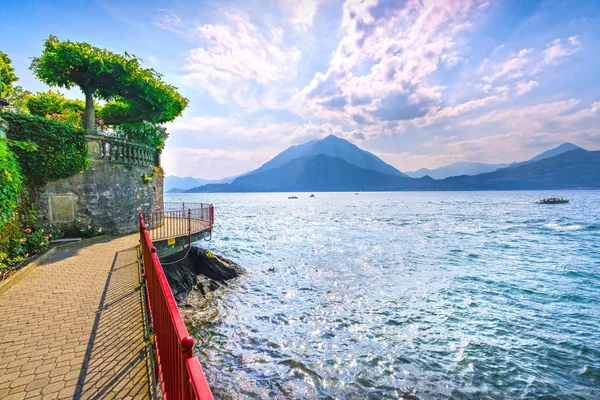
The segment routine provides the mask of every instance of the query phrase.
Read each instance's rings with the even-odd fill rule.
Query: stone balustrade
[[[88,153],[92,159],[100,160],[115,163],[129,164],[143,166],[160,166],[160,152],[150,146],[140,143],[128,142],[119,138],[92,134],[85,135]]]

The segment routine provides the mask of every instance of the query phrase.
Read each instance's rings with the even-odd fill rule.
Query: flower
[[[100,125],[104,125],[104,123],[102,119],[98,119],[97,121]]]
[[[27,253],[23,256],[26,258],[30,257],[29,256],[29,254]]]
[[[91,229],[91,225],[89,225],[88,224],[87,229]]]
[[[44,241],[48,241],[49,239],[48,235],[47,237],[44,238]]]
[[[48,237],[51,238],[52,236],[52,234],[49,234]]]
[[[29,228],[26,228],[24,231],[24,232],[29,234],[30,233],[33,231]]]
[[[100,228],[102,227],[98,228],[98,233],[101,233],[102,232],[102,228]]]
[[[44,246],[44,244],[42,241],[39,245],[40,247]]]
[[[20,241],[20,243],[23,243],[27,241],[27,238],[21,238]]]

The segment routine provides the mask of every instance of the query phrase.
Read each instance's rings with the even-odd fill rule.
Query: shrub
[[[80,220],[79,219],[76,223],[77,228],[79,229],[80,233],[83,238],[90,238],[102,235],[104,234],[102,227],[98,227],[94,225],[90,224],[87,224]]]
[[[22,228],[17,235],[12,238],[6,249],[0,252],[0,272],[5,272],[12,269],[18,268],[19,264],[34,255],[42,252],[47,249],[51,241],[62,237],[62,233],[54,225],[47,223],[41,223],[38,221],[33,221],[25,224],[25,228]]]
[[[83,125],[83,115],[85,108],[85,102],[78,100],[71,100],[66,98],[58,92],[49,91],[47,92],[40,92],[27,98],[26,105],[27,109],[31,115],[55,119],[61,122],[69,124],[80,130]]]
[[[86,169],[88,165],[88,160],[83,131],[76,129],[70,125],[41,117],[9,112],[3,112],[2,117],[8,121],[9,125],[8,137],[12,139],[22,141],[31,141],[37,145],[37,151],[33,152],[17,148],[13,149],[18,159],[25,182],[30,192],[34,192],[51,181],[72,176]]]
[[[0,228],[7,224],[14,219],[20,196],[23,189],[20,168],[14,153],[9,148],[6,140],[0,139]]]

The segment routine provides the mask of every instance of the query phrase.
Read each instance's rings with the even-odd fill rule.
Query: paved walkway
[[[147,365],[149,346],[145,340],[140,283],[136,251],[137,235],[118,238],[106,238],[99,242],[60,250],[9,289],[0,295],[0,400],[37,398],[50,399],[142,399],[149,398],[149,375]]]

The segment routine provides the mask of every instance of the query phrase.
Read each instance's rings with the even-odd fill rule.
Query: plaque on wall
[[[48,212],[49,220],[54,223],[66,223],[75,221],[75,208],[76,196],[72,195],[49,195],[49,208]]]

